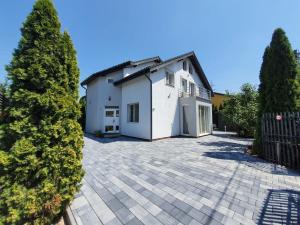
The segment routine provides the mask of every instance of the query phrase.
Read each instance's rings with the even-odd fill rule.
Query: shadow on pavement
[[[292,190],[286,190],[269,190],[268,194],[264,202],[263,208],[262,208],[259,216],[257,219],[257,224],[300,224],[300,192]]]
[[[212,147],[212,151],[207,151],[202,154],[202,156],[218,159],[225,160],[234,160],[253,168],[269,173],[281,175],[298,176],[300,175],[299,171],[294,170],[286,168],[286,167],[271,163],[260,158],[246,154],[244,152],[246,148],[246,145],[227,141],[218,141],[216,142],[199,142],[200,145]],[[214,146],[215,148],[217,150],[214,150]]]
[[[136,138],[122,136],[116,137],[101,137],[101,138],[94,136],[96,135],[88,134],[83,135],[88,138],[103,144],[111,143],[116,142],[148,142],[145,140],[143,140]]]
[[[198,142],[200,145],[205,146],[212,147],[216,147],[216,148],[221,150],[222,151],[229,151],[229,152],[233,151],[237,151],[244,152],[244,151],[247,146],[246,144],[241,144],[233,142],[227,141],[212,141],[208,142]]]

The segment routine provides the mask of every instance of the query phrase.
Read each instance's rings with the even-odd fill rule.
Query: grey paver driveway
[[[123,137],[111,139],[99,139],[85,138],[84,157],[83,163],[86,172],[81,190],[71,205],[71,209],[78,224],[90,225],[103,224],[108,225],[121,224],[132,225],[143,224],[147,225],[166,224],[187,224],[191,225],[204,224],[300,224],[300,174],[243,154],[247,141],[231,138],[220,134],[196,139],[188,138],[174,138],[157,141],[151,143]]]

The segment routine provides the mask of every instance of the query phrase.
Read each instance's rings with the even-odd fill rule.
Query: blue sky
[[[262,55],[265,48],[270,42],[272,33],[275,28],[281,27],[285,30],[294,49],[300,49],[300,0],[184,0],[111,0],[107,1],[101,0],[54,0],[63,29],[70,33],[77,51],[82,80],[92,73],[127,60],[135,60],[158,55],[165,59],[190,51],[194,50],[205,72],[215,91],[223,92],[227,90],[236,92],[243,83],[248,82],[258,85],[258,78]],[[20,28],[27,15],[31,10],[34,0],[10,0],[0,2],[0,83],[4,80],[6,73],[4,68],[11,60],[13,49],[17,47],[20,36]],[[85,93],[81,88],[81,94]]]

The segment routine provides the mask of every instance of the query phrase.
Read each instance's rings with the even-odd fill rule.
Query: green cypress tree
[[[268,74],[267,81],[265,88],[265,106],[262,112],[280,112],[297,111],[297,101],[299,98],[299,89],[297,80],[299,75],[297,61],[295,55],[287,37],[282,29],[279,28],[274,31],[272,39],[269,50],[269,61],[266,69]]]
[[[259,78],[260,80],[260,84],[258,90],[259,95],[258,98],[257,122],[256,126],[255,135],[254,147],[255,153],[260,153],[258,149],[261,149],[262,143],[262,137],[261,122],[262,116],[265,111],[265,109],[267,98],[267,94],[268,74],[268,70],[270,58],[270,50],[269,45],[265,50],[263,57],[263,61],[261,67]]]
[[[81,108],[81,116],[79,120],[79,122],[81,125],[83,131],[85,130],[86,116],[86,96],[82,96],[79,101]]]
[[[270,45],[266,49],[264,55],[260,73],[259,98],[258,118],[256,128],[254,147],[257,153],[261,153],[262,145],[262,139],[261,120],[263,113],[272,112],[288,112],[300,110],[300,85],[299,78],[300,80],[299,66],[294,52],[285,33],[282,29],[279,28],[274,31]]]
[[[9,121],[5,131],[5,145],[4,150],[0,151],[0,197],[0,224],[50,224],[58,219],[79,188],[79,183],[82,179],[83,173],[81,162],[82,156],[83,135],[78,120],[80,116],[80,107],[78,101],[78,92],[79,72],[76,61],[76,54],[69,36],[60,32],[60,23],[51,0],[37,0],[31,13],[27,18],[21,30],[22,36],[17,49],[15,50],[11,64],[7,68],[8,76],[11,81],[10,92]]]
[[[64,52],[62,59],[62,63],[64,66],[68,74],[66,82],[66,87],[71,94],[72,94],[75,99],[79,98],[78,88],[79,84],[79,69],[77,63],[76,52],[73,45],[70,35],[66,32],[64,32],[62,36],[62,44]]]

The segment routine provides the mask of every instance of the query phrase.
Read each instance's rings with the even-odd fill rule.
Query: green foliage
[[[256,152],[254,153],[259,153],[261,148],[262,139],[261,120],[262,116],[265,111],[268,93],[267,84],[268,86],[269,73],[268,71],[270,63],[270,47],[267,47],[265,50],[261,67],[259,78],[260,80],[260,84],[258,90],[259,95],[258,97],[258,101],[257,120],[255,134],[254,148],[252,149]]]
[[[296,96],[296,110],[299,111],[300,109],[300,65],[298,61],[297,76],[295,80],[295,86],[297,87],[296,90],[297,95]]]
[[[103,137],[103,132],[100,130],[96,131],[95,132],[95,136],[98,137]]]
[[[227,99],[224,103],[223,109],[221,110],[225,123],[238,133],[239,136],[248,137],[253,137],[255,128],[257,111],[257,99],[258,95],[255,87],[249,84],[244,84],[241,88],[241,92],[236,94],[230,94],[230,98]]]
[[[8,94],[8,85],[6,80],[4,83],[0,83],[0,93],[1,93],[5,96],[9,95]]]
[[[299,87],[297,80],[299,76],[298,64],[295,55],[287,37],[282,29],[276,29],[273,34],[272,40],[269,47],[268,54],[265,56],[264,61],[268,61],[263,66],[265,67],[262,74],[262,82],[265,86],[263,95],[266,97],[265,105],[261,106],[263,112],[289,112],[297,110],[297,100],[299,100],[300,94],[298,91]]]
[[[60,32],[60,24],[51,0],[37,0],[31,13],[27,18],[21,30],[22,36],[18,46],[13,55],[12,61],[7,68],[9,78],[11,82],[9,97],[10,101],[8,120],[4,135],[5,143],[0,154],[0,210],[0,224],[51,224],[58,219],[79,188],[79,184],[83,176],[81,161],[82,157],[83,135],[81,128],[78,122],[80,115],[80,106],[78,102],[78,93],[79,71],[77,66],[75,50],[68,34]]]
[[[3,83],[0,83],[0,93],[1,97],[0,108],[0,126],[3,127],[3,125],[6,121],[7,117],[7,113],[5,112],[5,108],[8,104],[8,98],[9,89],[7,83],[7,82]],[[2,134],[1,136],[2,131],[0,129],[0,143],[1,141],[1,140]],[[1,146],[1,143],[0,144]]]
[[[270,44],[266,49],[263,57],[263,61],[260,72],[260,76],[259,95],[257,121],[254,146],[256,153],[261,153],[262,140],[261,121],[263,113],[270,112],[288,112],[300,110],[300,76],[299,63],[298,63],[294,52],[285,33],[282,29],[276,29],[273,34],[272,40]]]
[[[82,96],[79,101],[81,112],[81,116],[79,120],[79,122],[81,125],[83,131],[85,130],[86,116],[86,96]]]

